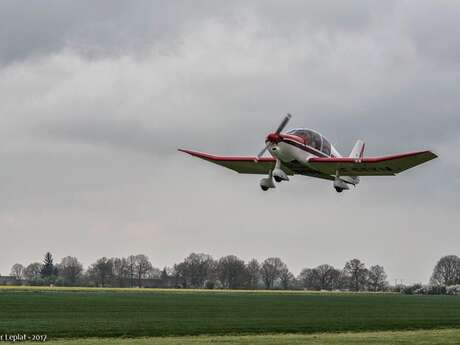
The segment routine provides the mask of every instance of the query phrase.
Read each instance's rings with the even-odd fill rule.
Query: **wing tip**
[[[177,151],[189,154],[191,154],[191,150],[184,149],[180,148],[178,148]]]
[[[427,151],[420,151],[413,154],[415,156],[422,156],[424,160],[424,162],[427,162],[431,160],[435,159],[439,157],[437,154],[430,150],[425,150]]]
[[[430,155],[431,159],[434,159],[439,157],[439,155],[431,151],[425,151]]]
[[[183,149],[179,148],[178,151],[181,152],[186,153],[192,156],[204,159],[215,160],[217,157],[214,156],[209,154],[197,151],[187,149]]]

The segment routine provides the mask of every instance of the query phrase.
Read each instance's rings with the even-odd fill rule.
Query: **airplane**
[[[184,149],[177,150],[230,169],[242,174],[260,174],[268,176],[260,180],[260,186],[263,191],[276,188],[275,182],[290,181],[288,176],[299,175],[308,176],[333,181],[333,186],[338,193],[348,189],[350,185],[355,186],[360,182],[360,176],[393,176],[401,172],[436,158],[438,156],[430,151],[421,151],[376,157],[364,157],[365,143],[361,140],[357,140],[349,156],[344,158],[333,145],[322,135],[314,130],[303,128],[296,128],[283,133],[284,129],[290,120],[292,115],[287,114],[276,130],[266,136],[264,149],[255,157],[241,156],[217,156],[201,152]],[[272,157],[262,157],[268,150]]]

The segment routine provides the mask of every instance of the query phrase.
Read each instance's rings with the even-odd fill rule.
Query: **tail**
[[[358,160],[359,162],[363,157],[365,147],[365,145],[364,141],[360,140],[357,140],[349,156],[349,158],[353,158]]]
[[[365,142],[361,140],[357,140],[349,156],[349,158],[357,159],[356,160],[358,163],[362,160],[364,153],[365,146]],[[354,185],[358,184],[360,180],[358,176],[349,176],[347,177],[341,177],[343,180]]]

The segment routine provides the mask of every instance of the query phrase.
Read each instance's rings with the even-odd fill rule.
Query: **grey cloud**
[[[460,29],[457,24],[460,13],[460,9],[456,3],[444,0],[435,2],[429,1],[413,1],[409,2],[410,5],[403,6],[403,9],[407,15],[406,28],[420,54],[432,60],[435,65],[442,64],[460,64],[460,54],[459,41]],[[415,5],[417,6],[416,12],[412,9]]]
[[[141,0],[128,3],[116,0],[90,1],[68,1],[46,0],[32,3],[25,0],[7,0],[0,3],[0,62],[7,63],[58,52],[65,48],[71,48],[87,58],[132,54],[141,55],[153,47],[159,46],[165,49],[172,49],[179,44],[183,34],[210,18],[226,21],[236,26],[240,24],[241,18],[248,14],[255,14],[264,21],[270,31],[270,35],[288,35],[303,28],[325,30],[332,32],[346,29],[359,31],[372,24],[374,19],[393,7],[390,1],[383,5],[377,1],[350,1],[346,5],[332,1],[316,2],[292,1],[284,2],[282,6],[272,1],[256,1],[249,3],[242,1],[229,2],[223,1],[147,1]]]
[[[148,49],[161,39],[173,37],[190,12],[186,10],[181,11],[181,6],[177,3],[165,2],[137,1],[133,3],[127,3],[123,1],[81,1],[77,2],[48,0],[33,3],[19,0],[20,1],[5,1],[0,4],[0,29],[1,37],[0,58],[5,62],[9,62],[51,53],[57,53],[68,46],[88,57],[95,56],[105,56],[115,54],[121,55],[131,52]]]

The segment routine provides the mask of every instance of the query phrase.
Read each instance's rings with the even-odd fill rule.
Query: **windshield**
[[[296,129],[290,130],[287,134],[295,135],[302,138],[304,140],[305,144],[318,150],[329,156],[331,153],[331,145],[329,141],[324,137],[318,133],[312,130],[300,128],[301,129]]]
[[[304,139],[305,144],[314,148],[318,150],[321,150],[322,140],[321,135],[311,130],[305,129],[295,129],[288,132],[288,134],[296,135]]]

